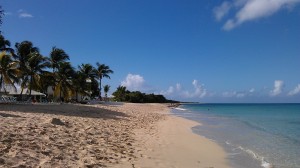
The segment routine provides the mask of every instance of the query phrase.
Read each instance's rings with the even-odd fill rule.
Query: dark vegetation
[[[126,102],[139,103],[180,103],[177,101],[169,100],[167,99],[162,95],[149,94],[143,93],[139,91],[132,91],[127,90],[125,86],[119,86],[115,92],[113,94],[115,102],[116,101]]]

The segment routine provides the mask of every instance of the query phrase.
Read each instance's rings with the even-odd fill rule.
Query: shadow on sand
[[[0,107],[0,111],[11,111],[27,113],[40,113],[49,114],[60,115],[78,117],[92,118],[111,119],[119,119],[123,117],[128,117],[125,113],[108,110],[90,106],[85,106],[73,104],[4,104],[6,105],[1,104]],[[5,113],[5,115],[10,115],[6,113]]]

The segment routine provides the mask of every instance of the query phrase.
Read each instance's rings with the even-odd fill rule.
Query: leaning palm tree
[[[6,93],[6,89],[5,85],[8,84],[15,88],[16,89],[15,85],[14,85],[17,81],[18,83],[18,73],[19,75],[18,66],[18,62],[12,60],[11,55],[6,54],[6,52],[1,52],[0,55],[0,89],[3,88],[5,93]]]
[[[110,86],[108,85],[104,85],[103,89],[104,88],[105,97],[107,100],[107,94],[110,89]]]
[[[113,70],[110,69],[110,67],[104,64],[100,64],[99,62],[96,63],[97,67],[97,76],[99,80],[99,96],[100,100],[102,99],[101,94],[101,81],[103,77],[111,79],[110,78],[109,74],[111,74],[113,73]]]
[[[32,52],[34,53],[30,53],[29,56],[28,62],[26,65],[27,74],[29,75],[30,81],[30,89],[29,96],[31,96],[32,87],[33,88],[41,88],[40,81],[41,75],[46,72],[45,69],[49,67],[50,67],[50,63],[48,62],[47,58],[42,56],[42,55],[37,52]]]

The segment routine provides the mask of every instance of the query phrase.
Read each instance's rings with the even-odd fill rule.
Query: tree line
[[[128,90],[127,89],[125,86],[119,86],[116,91],[112,94],[114,96],[114,100],[117,101],[123,102],[142,103],[178,103],[178,101],[169,100],[167,99],[162,95],[149,94],[143,93],[139,91],[132,91],[132,92]]]
[[[16,85],[19,85],[22,89],[20,97],[22,99],[23,88],[29,88],[29,96],[31,96],[32,89],[46,94],[48,87],[52,87],[55,97],[64,100],[69,100],[72,96],[76,95],[76,100],[78,94],[95,97],[99,96],[101,100],[101,93],[102,89],[101,82],[103,78],[110,78],[110,76],[113,72],[108,65],[97,63],[95,67],[88,63],[82,64],[75,68],[71,64],[69,55],[62,49],[53,46],[48,56],[41,55],[38,47],[34,46],[32,42],[28,41],[24,41],[15,44],[15,48],[12,48],[10,41],[0,34],[0,86],[6,93],[6,89],[5,85],[9,85],[16,89]],[[108,92],[110,86],[105,86],[105,91]]]

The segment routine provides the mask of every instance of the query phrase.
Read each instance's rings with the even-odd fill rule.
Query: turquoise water
[[[228,154],[228,158],[233,167],[243,167],[248,168],[263,167],[296,168],[300,168],[300,104],[187,104],[173,110],[173,114],[201,122],[203,125],[192,128],[194,132],[213,140],[222,145]]]

